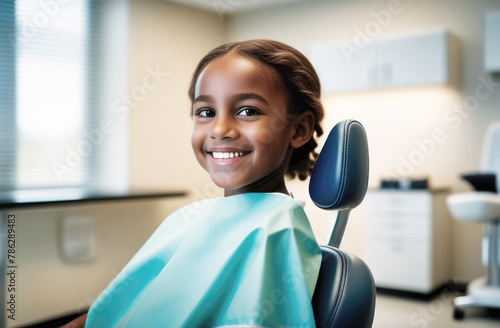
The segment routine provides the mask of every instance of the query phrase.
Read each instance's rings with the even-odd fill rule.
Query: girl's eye
[[[258,111],[254,109],[249,107],[245,107],[236,114],[239,116],[250,116],[259,115],[259,113]]]
[[[210,109],[201,109],[197,111],[196,112],[196,116],[205,117],[215,117],[215,111],[214,111]]]

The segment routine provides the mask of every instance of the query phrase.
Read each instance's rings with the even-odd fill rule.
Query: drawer
[[[390,219],[381,218],[376,220],[367,220],[366,233],[369,238],[375,238],[380,239],[396,237],[408,238],[414,240],[430,241],[432,238],[432,220],[410,219]]]
[[[366,246],[366,261],[373,275],[377,287],[387,288],[426,293],[432,291],[431,268],[431,250],[430,243],[413,242],[409,242],[403,238],[394,238],[384,241],[369,239]]]
[[[411,220],[424,221],[432,221],[432,212],[423,210],[421,211],[394,210],[369,210],[366,214],[366,221],[392,220],[405,221]]]
[[[366,207],[368,211],[377,210],[404,211],[432,211],[432,196],[430,192],[426,191],[370,191],[366,197]]]

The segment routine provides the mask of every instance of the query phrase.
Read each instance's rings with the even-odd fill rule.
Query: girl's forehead
[[[225,80],[230,79],[237,83],[236,79],[242,81],[246,84],[253,84],[266,85],[276,91],[284,91],[284,87],[278,72],[271,66],[264,64],[253,58],[236,54],[226,54],[213,60],[207,64],[200,74],[196,83],[195,94],[199,95],[200,89],[202,86],[212,82],[206,80],[213,79]]]

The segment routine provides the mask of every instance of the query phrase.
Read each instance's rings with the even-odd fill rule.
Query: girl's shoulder
[[[220,197],[195,201],[180,208],[173,212],[170,216],[179,217],[183,220],[190,221],[214,207],[219,207],[231,209],[235,208],[244,209],[250,207],[262,207],[280,205],[286,205],[295,208],[304,208],[304,202],[298,201],[288,195],[280,193],[245,193],[226,197]]]
[[[207,224],[226,226],[226,230],[235,225],[242,226],[246,225],[250,228],[258,226],[263,226],[284,229],[285,227],[292,228],[301,227],[306,230],[311,230],[309,222],[302,206],[296,202],[293,198],[287,195],[278,193],[247,193],[237,195],[196,201],[182,207],[175,211],[166,218],[160,226],[158,230],[174,230],[191,229],[194,225]]]

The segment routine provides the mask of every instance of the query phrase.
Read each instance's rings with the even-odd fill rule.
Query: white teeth
[[[243,156],[243,152],[213,152],[212,155],[214,158],[219,159],[223,159],[234,158],[238,157]]]

